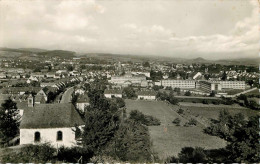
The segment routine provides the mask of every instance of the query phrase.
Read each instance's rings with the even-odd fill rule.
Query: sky
[[[207,59],[244,58],[258,57],[259,51],[259,0],[146,0],[48,0],[0,0],[0,47],[19,48],[39,48],[52,50],[57,49],[70,50],[83,53],[106,53],[162,56],[184,58],[193,58],[202,57]]]

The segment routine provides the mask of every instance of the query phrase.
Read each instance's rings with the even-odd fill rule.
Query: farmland
[[[194,146],[192,147],[199,146],[208,149],[220,148],[225,146],[225,141],[216,137],[210,136],[203,133],[203,129],[206,125],[200,120],[197,121],[199,122],[197,126],[189,127],[185,127],[182,125],[191,118],[197,118],[188,112],[190,111],[184,111],[184,113],[180,115],[177,112],[180,106],[174,105],[170,105],[164,102],[158,101],[146,101],[130,100],[126,100],[127,114],[132,110],[138,110],[147,115],[151,115],[161,120],[161,126],[150,126],[149,129],[150,132],[154,150],[158,153],[159,157],[163,159],[167,158],[169,156],[176,155],[180,152],[183,147],[190,146]],[[175,126],[172,122],[175,118],[179,118],[181,121],[181,126]]]
[[[258,112],[247,108],[236,105],[222,105],[204,104],[198,103],[198,104],[182,102],[183,103],[180,103],[181,108],[188,112],[192,115],[201,117],[202,118],[210,120],[211,119],[217,119],[218,117],[219,111],[225,109],[231,113],[231,114],[235,114],[240,112],[244,115],[246,116],[250,116],[257,115],[258,113]]]

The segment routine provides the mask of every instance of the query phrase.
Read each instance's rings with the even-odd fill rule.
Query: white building
[[[77,139],[74,131],[72,130],[76,125],[80,127],[85,126],[83,121],[71,103],[65,103],[63,104],[39,104],[24,110],[20,127],[20,145],[27,144],[36,144],[48,142],[54,146],[58,147],[62,146],[71,147],[76,145]]]
[[[112,76],[110,81],[109,79],[109,83],[110,82],[117,85],[122,85],[122,86],[126,84],[126,82],[131,84],[136,85],[136,84],[141,85],[142,81],[146,81],[146,76],[144,75],[138,75],[134,76],[130,73],[128,73],[123,76]]]
[[[220,84],[219,82],[205,81],[199,81],[197,86],[196,87],[201,89],[203,91],[207,92],[216,91],[220,91],[222,89]]]
[[[161,82],[161,86],[166,87],[168,86],[174,88],[195,88],[195,81],[193,80],[162,80]]]
[[[90,105],[89,100],[89,96],[88,98],[87,94],[83,94],[85,95],[79,95],[79,96],[76,103],[77,108],[81,111],[84,112],[86,107]]]
[[[156,98],[156,92],[152,90],[145,90],[137,92],[138,99],[149,100],[155,100]]]
[[[118,89],[107,89],[104,91],[104,95],[106,98],[110,98],[117,97],[122,98],[122,90]]]
[[[197,72],[193,77],[193,80],[195,80],[203,75],[202,74],[201,72]]]
[[[230,88],[231,89],[240,89],[244,90],[246,86],[245,81],[213,81],[211,82],[216,82],[220,83],[220,84],[223,89],[227,88],[226,89]]]

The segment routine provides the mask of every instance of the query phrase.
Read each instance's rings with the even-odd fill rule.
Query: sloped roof
[[[85,95],[80,95],[78,98],[77,103],[81,103],[86,102],[84,103],[89,103],[89,98],[87,94],[83,94]]]
[[[39,102],[44,103],[45,101],[44,96],[42,95],[36,95],[35,98],[35,102]]]
[[[141,90],[143,91],[139,91],[138,90],[137,95],[144,96],[156,96],[156,92],[152,90]]]
[[[73,105],[70,103],[60,103],[58,104],[40,104],[35,106],[31,108],[25,109],[23,114],[21,123],[20,128],[22,129],[43,128],[52,128],[69,127],[73,127],[77,124],[78,125],[84,125],[84,123],[82,119],[75,109]]]
[[[104,94],[122,94],[122,90],[118,89],[106,89],[104,92]]]

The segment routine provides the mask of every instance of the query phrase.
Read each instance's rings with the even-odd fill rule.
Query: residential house
[[[104,95],[106,98],[110,98],[117,97],[122,98],[122,90],[118,89],[107,89],[104,91]]]

